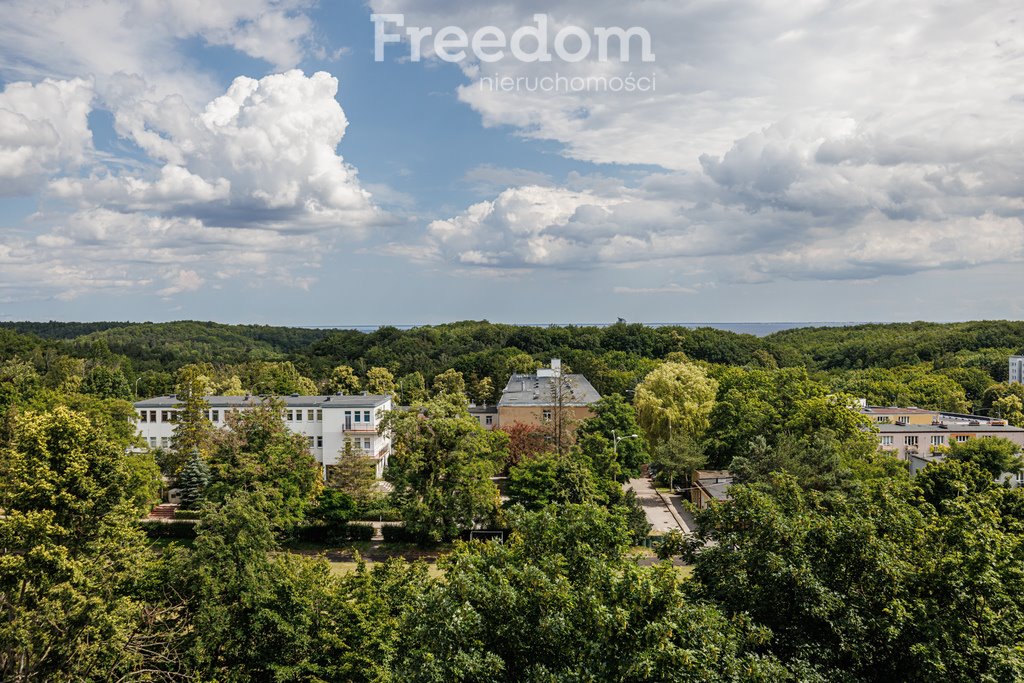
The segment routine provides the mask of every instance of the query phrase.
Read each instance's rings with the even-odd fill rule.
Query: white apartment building
[[[1024,356],[1011,356],[1009,360],[1009,372],[1008,381],[1011,383],[1024,383]]]
[[[294,395],[278,398],[284,405],[284,421],[290,430],[307,438],[310,451],[321,465],[325,478],[329,467],[337,464],[348,443],[358,455],[373,457],[377,462],[377,477],[382,478],[391,452],[391,440],[388,434],[378,434],[381,417],[393,408],[392,397],[379,395],[365,395],[303,396]],[[183,402],[173,395],[144,400],[134,404],[138,419],[138,434],[153,449],[171,447],[177,415]],[[207,417],[215,428],[224,428],[229,413],[251,409],[270,399],[259,396],[206,396],[204,400],[210,405]]]

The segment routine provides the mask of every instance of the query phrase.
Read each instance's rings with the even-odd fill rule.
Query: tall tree
[[[652,444],[662,443],[669,440],[674,432],[680,432],[694,439],[699,439],[709,426],[709,417],[714,406],[718,385],[699,365],[692,363],[671,362],[663,364],[649,374],[637,387],[634,400],[639,424]]]
[[[463,374],[453,369],[450,369],[434,377],[432,385],[433,392],[435,396],[442,395],[466,395],[466,383]]]
[[[506,459],[507,436],[502,432],[485,430],[468,412],[467,402],[463,394],[445,393],[427,402],[418,411],[392,411],[383,418],[383,428],[392,434],[394,449],[385,477],[394,485],[394,496],[399,503],[406,526],[411,532],[431,541],[452,540],[463,530],[495,521],[498,510],[498,491],[492,479]]]
[[[374,367],[367,370],[366,383],[366,389],[370,394],[377,395],[394,395],[396,391],[396,384],[394,376],[388,368],[380,367]]]
[[[353,395],[358,393],[361,389],[361,384],[359,379],[352,367],[345,365],[339,365],[332,370],[328,378],[326,385],[326,392],[332,394],[338,393],[346,395]]]

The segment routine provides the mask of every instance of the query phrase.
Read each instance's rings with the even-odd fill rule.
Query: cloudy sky
[[[513,322],[732,321],[948,320],[1024,317],[1024,11],[1019,2],[748,0],[568,0],[561,2],[437,0],[5,0],[0,19],[0,319],[139,320],[203,319],[309,325],[412,324],[471,318]],[[537,23],[544,10],[551,62],[492,57],[496,49],[453,61],[430,38],[383,45],[385,59],[376,62],[374,13],[402,15],[405,27],[507,36]],[[652,37],[646,61],[637,39],[628,54],[583,52],[583,38],[601,27],[644,28]],[[570,60],[551,49],[563,28]]]

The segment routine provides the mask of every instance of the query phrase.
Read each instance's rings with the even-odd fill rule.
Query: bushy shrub
[[[166,521],[144,520],[139,522],[140,527],[147,535],[150,539],[168,538],[177,539],[194,539],[196,536],[196,524],[190,521],[182,520]]]
[[[387,525],[382,527],[383,538],[385,543],[415,543],[421,540],[414,534],[402,526],[391,526]]]
[[[174,518],[177,520],[196,520],[200,519],[202,514],[201,511],[195,510],[178,509],[174,511]]]

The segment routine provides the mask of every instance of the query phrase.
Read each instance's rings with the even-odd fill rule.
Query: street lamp
[[[615,455],[617,456],[617,446],[619,441],[629,439],[635,439],[639,438],[639,434],[632,434],[627,436],[619,437],[617,435],[616,430],[612,430],[613,438],[613,450]]]

